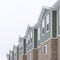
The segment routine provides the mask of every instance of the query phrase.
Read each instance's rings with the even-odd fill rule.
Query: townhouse
[[[19,44],[19,60],[26,60],[27,59],[26,52],[26,40],[23,36],[23,38],[19,36],[19,42],[18,40]]]
[[[51,7],[46,7],[46,6],[42,8],[40,15],[38,19],[38,22],[32,27],[31,27],[28,25],[26,32],[24,37],[20,37],[19,35],[19,45],[18,46],[19,48],[16,52],[14,47],[13,52],[15,52],[13,53],[18,52],[18,55],[15,56],[17,57],[12,59],[17,60],[60,60],[60,0],[56,0],[58,1]],[[9,55],[10,57],[10,60],[11,60],[11,57],[10,54],[11,56],[11,52],[10,52],[7,59],[9,60]],[[16,54],[12,55],[14,58],[15,55]],[[18,58],[18,59],[15,58],[19,57]]]
[[[6,55],[7,59],[8,60],[10,60],[10,54],[8,54]]]
[[[14,60],[18,60],[19,58],[19,47],[14,45],[13,47],[14,57],[13,56]]]
[[[56,0],[58,1],[52,6],[57,9],[57,33],[58,45],[58,50],[57,48],[58,54],[58,60],[60,60],[60,0]]]
[[[9,49],[10,59],[10,60],[14,60],[14,51],[10,50]]]
[[[26,50],[27,60],[38,60],[38,54],[37,45],[36,40],[37,42],[37,35],[36,37],[37,31],[37,30],[32,27],[31,27],[28,25],[25,36],[26,40]]]
[[[48,7],[43,7],[40,14],[38,21],[38,22],[35,26],[35,27],[37,30],[37,41],[38,55],[38,60],[57,60],[58,58],[57,47],[58,49],[58,42],[57,44],[58,40],[56,37],[57,35],[57,22],[56,24],[57,20],[57,13],[56,8]]]

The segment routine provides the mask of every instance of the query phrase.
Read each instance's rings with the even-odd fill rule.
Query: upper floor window
[[[28,34],[28,44],[30,44],[30,34]]]
[[[31,43],[32,41],[32,31],[31,33]]]
[[[28,39],[26,37],[26,44],[28,44]]]
[[[42,34],[44,34],[45,23],[43,18],[42,23]]]
[[[49,28],[49,13],[46,17],[46,29],[48,32]]]
[[[44,54],[47,54],[47,45],[44,45]]]
[[[37,39],[40,40],[40,25],[38,28],[37,35]]]

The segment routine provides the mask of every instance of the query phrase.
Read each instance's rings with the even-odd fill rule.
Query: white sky
[[[0,0],[0,60],[7,60],[6,57],[6,53],[9,52],[9,49],[12,49],[13,45],[13,44],[17,44],[17,43],[19,36],[19,35],[24,36],[26,29],[28,24],[32,26],[39,20],[36,19],[38,19],[40,12],[42,8],[42,6],[51,6],[58,0]]]

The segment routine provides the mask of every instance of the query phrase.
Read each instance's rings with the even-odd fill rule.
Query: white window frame
[[[30,40],[30,34],[28,34],[28,40]]]
[[[46,32],[49,32],[49,28],[47,31],[47,26],[49,23],[49,13],[46,17]]]
[[[31,39],[32,37],[32,30],[31,32]]]
[[[40,40],[40,26],[38,27],[37,36],[37,40]]]
[[[44,45],[44,54],[46,55],[48,51],[48,46],[46,45]]]
[[[60,27],[60,6],[59,8],[59,23],[58,21]]]
[[[42,29],[44,28],[45,30],[45,19],[43,19],[42,22]],[[42,36],[46,33],[44,32],[43,34],[43,29],[42,31]]]
[[[28,38],[26,38],[26,44],[28,44]]]

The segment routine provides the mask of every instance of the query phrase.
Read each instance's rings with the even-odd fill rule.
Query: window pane
[[[42,28],[46,27],[45,26],[44,19],[42,22]]]
[[[28,44],[28,39],[26,37],[26,44]]]
[[[42,24],[42,34],[44,34],[45,23],[43,19]]]
[[[46,29],[48,32],[49,28],[49,13],[46,17]]]
[[[44,54],[47,54],[47,45],[45,45],[44,48]]]
[[[49,24],[49,13],[46,17],[46,24]]]
[[[28,40],[30,40],[30,33],[28,36]]]

